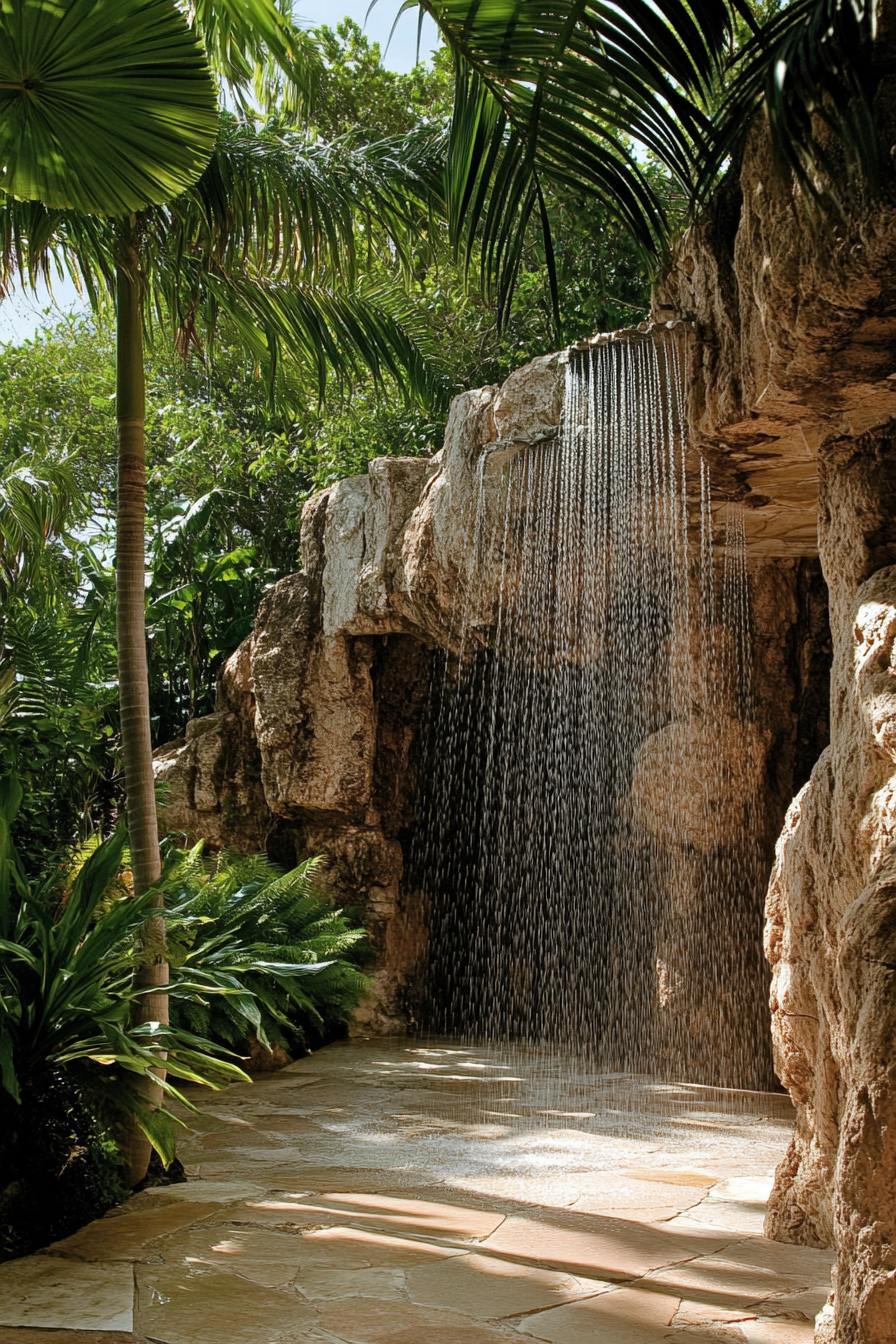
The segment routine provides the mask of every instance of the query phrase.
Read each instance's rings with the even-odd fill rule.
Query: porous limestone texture
[[[892,1344],[896,1338],[896,846],[896,434],[896,421],[887,428],[838,445],[826,455],[821,472],[821,555],[830,588],[834,654],[831,707],[831,743],[790,808],[778,848],[768,899],[766,943],[774,973],[772,1000],[777,1069],[797,1104],[797,1127],[788,1155],[779,1170],[767,1221],[768,1234],[783,1240],[838,1249],[832,1337],[842,1344]]]
[[[660,1073],[728,1086],[769,1088],[775,1085],[767,1003],[768,972],[761,946],[762,903],[777,836],[789,802],[827,741],[827,666],[831,660],[824,586],[817,561],[787,557],[756,557],[747,562],[752,651],[751,704],[745,717],[736,703],[741,680],[731,666],[733,651],[724,645],[728,631],[717,625],[695,650],[678,655],[677,681],[687,687],[672,719],[644,739],[636,755],[631,795],[634,843],[638,834],[648,836],[655,849],[652,873],[657,961],[651,1044]],[[705,929],[716,929],[717,937],[706,939]]]

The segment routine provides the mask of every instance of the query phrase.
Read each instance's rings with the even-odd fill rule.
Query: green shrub
[[[230,975],[251,995],[179,996],[172,1003],[172,1020],[220,1044],[242,1050],[250,1031],[265,1044],[277,1044],[293,1050],[326,1038],[348,1020],[369,983],[357,964],[363,953],[364,930],[351,925],[344,911],[335,908],[314,889],[313,880],[319,860],[313,858],[287,874],[263,857],[226,853],[212,861],[202,861],[199,848],[187,853],[176,851],[162,884],[165,891],[173,985],[195,983],[203,974]]]
[[[101,1115],[133,1115],[166,1163],[174,1155],[173,1115],[165,1105],[154,1111],[142,1099],[133,1085],[164,1062],[166,1094],[187,1105],[172,1078],[220,1087],[246,1077],[237,1066],[219,1057],[222,1051],[186,1031],[151,1022],[135,1026],[131,1023],[134,969],[144,958],[159,954],[143,942],[144,925],[154,911],[154,892],[136,898],[120,892],[107,900],[121,868],[125,845],[124,825],[91,852],[66,890],[67,869],[57,864],[40,880],[27,879],[9,833],[23,796],[15,777],[0,778],[0,1092],[19,1105],[33,1089],[45,1088],[48,1077],[63,1068],[80,1095]],[[231,993],[230,982],[216,985],[209,976],[204,992]]]
[[[282,875],[264,860],[227,856],[208,865],[197,851],[170,854],[161,885],[171,907],[162,913],[169,933],[164,947],[151,947],[145,928],[160,889],[133,898],[121,874],[126,852],[123,825],[104,843],[84,846],[79,868],[55,862],[38,880],[27,877],[9,833],[23,797],[17,779],[0,777],[0,1259],[25,1253],[66,1235],[119,1200],[125,1192],[116,1146],[120,1121],[133,1115],[166,1165],[174,1157],[176,1116],[168,1107],[172,1099],[195,1109],[177,1088],[182,1080],[219,1087],[248,1078],[233,1061],[230,1045],[242,1049],[248,1034],[291,1047],[347,1018],[368,982],[351,959],[363,934],[311,890],[312,863]],[[149,957],[171,958],[170,1027],[153,1022],[132,1026],[134,969]],[[153,1111],[142,1098],[135,1084],[163,1065],[165,1102]]]
[[[97,1116],[95,1092],[86,1098],[72,1070],[60,1068],[44,1068],[37,1071],[21,1086],[17,1102],[6,1089],[0,1090],[0,1261],[28,1253],[66,1236],[129,1195],[112,1125]]]

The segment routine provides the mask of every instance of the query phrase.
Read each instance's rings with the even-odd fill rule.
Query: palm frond
[[[60,457],[49,457],[39,461],[31,454],[13,461],[0,475],[0,569],[7,591],[16,578],[27,583],[44,547],[50,539],[61,535],[71,523],[73,510],[79,494],[71,460]]]
[[[247,261],[271,280],[298,276],[307,281],[318,275],[338,273],[346,285],[354,282],[360,233],[368,247],[372,228],[401,256],[408,253],[411,241],[419,249],[421,220],[438,202],[441,147],[432,132],[356,146],[347,139],[326,145],[273,119],[260,126],[252,119],[223,114],[215,153],[198,184],[165,209],[146,214],[143,224],[143,241],[151,277],[184,273],[182,292],[195,296],[205,266],[210,263],[228,275],[244,271]]]
[[[108,222],[100,217],[49,207],[38,201],[22,201],[0,191],[0,299],[15,281],[34,288],[43,283],[52,291],[54,282],[69,276],[80,293],[85,292],[94,307],[114,292],[114,232]]]
[[[716,114],[715,143],[703,166],[700,195],[706,195],[724,158],[736,152],[760,108],[767,118],[773,150],[784,169],[792,171],[809,199],[838,194],[837,180],[843,176],[837,159],[842,155],[850,178],[862,177],[874,192],[880,187],[882,160],[873,104],[875,88],[873,45],[876,32],[876,6],[873,0],[795,0],[763,25],[737,55],[726,92]]]
[[[586,0],[420,0],[440,28],[456,59],[456,86],[446,190],[453,237],[469,261],[477,235],[482,239],[484,271],[497,285],[503,308],[517,267],[523,233],[537,204],[540,179],[601,195],[648,256],[661,252],[668,228],[664,207],[630,147],[633,141],[647,149],[686,190],[690,190],[711,139],[712,127],[706,108],[717,85],[732,36],[734,5],[710,0],[689,7],[678,0],[628,0],[617,6]]]
[[[266,111],[277,105],[296,117],[308,114],[313,108],[324,67],[318,49],[311,37],[295,25],[291,0],[215,0],[188,0],[184,7],[207,53],[213,70],[228,86],[244,112],[252,112],[251,98]]]
[[[63,6],[51,0],[32,0],[27,4],[0,4],[0,191],[55,207],[108,216],[122,216],[176,195],[200,175],[214,146],[218,103],[207,61],[191,30],[171,0],[70,0]]]
[[[390,375],[407,396],[426,407],[439,407],[451,392],[434,359],[422,343],[426,336],[415,321],[412,306],[400,289],[383,284],[360,287],[353,293],[293,282],[277,284],[253,277],[226,281],[210,276],[206,282],[222,313],[226,313],[247,348],[266,369],[273,395],[280,360],[289,360],[312,371],[317,380],[320,398],[324,398],[330,374],[343,382],[364,371],[380,383]]]

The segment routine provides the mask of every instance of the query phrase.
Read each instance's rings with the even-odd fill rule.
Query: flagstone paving
[[[179,1151],[190,1177],[186,1184],[149,1189],[46,1252],[0,1266],[0,1344],[480,1344],[656,1344],[673,1340],[725,1344],[812,1344],[813,1321],[829,1292],[831,1254],[764,1240],[761,1221],[775,1165],[786,1148],[793,1116],[788,1098],[775,1094],[742,1093],[589,1073],[532,1052],[394,1039],[340,1042],[273,1075],[213,1095],[197,1088]]]

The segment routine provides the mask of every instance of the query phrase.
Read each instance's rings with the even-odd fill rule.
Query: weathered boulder
[[[324,821],[341,817],[354,823],[365,821],[370,802],[375,752],[375,723],[370,670],[374,652],[370,641],[323,634],[314,586],[303,573],[280,580],[261,604],[250,653],[255,700],[255,731],[262,764],[262,777],[268,808],[278,816],[308,818]]]

